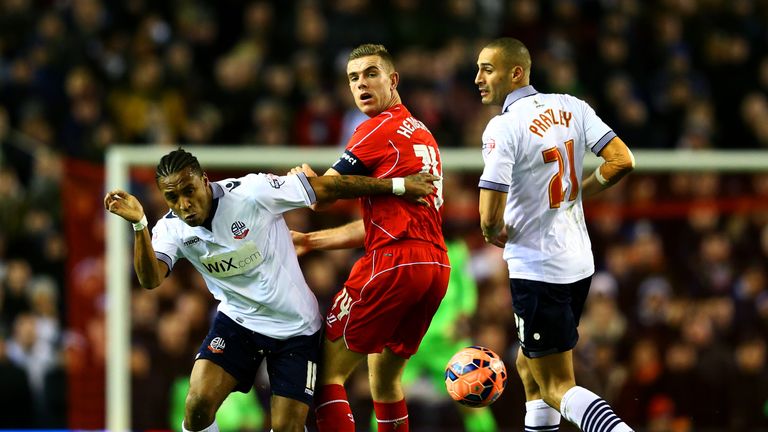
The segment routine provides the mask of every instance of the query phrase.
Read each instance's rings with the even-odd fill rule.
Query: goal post
[[[131,429],[130,382],[129,356],[130,352],[130,273],[123,271],[133,255],[129,225],[119,217],[108,217],[106,221],[106,245],[107,345],[106,382],[107,388],[106,425],[108,430],[124,432]],[[343,149],[334,147],[319,148],[238,146],[211,146],[186,146],[185,148],[196,156],[204,169],[249,169],[291,167],[306,162],[316,169],[324,170],[335,162]],[[636,150],[634,154],[637,162],[636,172],[679,172],[683,171],[750,172],[768,172],[768,151]],[[169,146],[141,146],[113,145],[106,153],[106,190],[117,188],[127,190],[129,186],[130,169],[134,167],[155,167],[162,156],[174,148]],[[440,151],[444,172],[480,172],[483,165],[480,150],[475,148],[451,148]],[[601,160],[588,153],[584,165],[584,172],[595,168]]]

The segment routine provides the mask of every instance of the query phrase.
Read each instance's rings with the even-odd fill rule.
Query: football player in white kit
[[[105,209],[133,223],[135,232],[134,265],[140,285],[149,289],[159,286],[180,258],[185,258],[199,271],[219,305],[215,320],[197,355],[191,375],[182,428],[186,431],[218,431],[214,414],[231,391],[249,392],[261,361],[266,358],[271,388],[271,421],[274,432],[302,432],[313,395],[322,321],[316,298],[307,285],[299,266],[289,230],[282,216],[282,212],[328,200],[392,193],[426,204],[422,197],[434,192],[435,175],[419,174],[397,180],[352,176],[321,176],[309,178],[302,173],[283,176],[256,174],[214,182],[208,180],[195,156],[180,148],[164,156],[156,168],[156,182],[170,210],[155,226],[150,238],[143,207],[135,197],[122,190],[111,190],[104,198]]]
[[[524,44],[513,38],[500,38],[486,45],[478,57],[476,82],[484,105],[500,105],[503,111],[488,123],[482,138],[485,167],[479,182],[480,194],[479,208],[483,235],[488,243],[504,248],[504,258],[507,262],[517,330],[521,348],[515,363],[525,388],[526,402],[525,431],[558,431],[561,415],[584,431],[618,432],[631,431],[604,400],[587,389],[576,385],[573,371],[572,350],[578,339],[577,327],[594,271],[593,258],[582,206],[582,197],[594,194],[614,184],[634,168],[634,158],[624,142],[601,120],[587,103],[571,95],[538,93],[529,83],[531,63],[530,55]],[[582,180],[583,158],[587,150],[605,159],[599,167]]]

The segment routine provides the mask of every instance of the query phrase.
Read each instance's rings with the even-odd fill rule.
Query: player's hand
[[[484,235],[485,241],[488,243],[503,249],[505,247],[508,237],[507,232],[505,226],[498,234],[494,236],[488,236]]]
[[[309,237],[307,234],[291,230],[290,231],[295,250],[298,257],[304,255],[312,250],[309,245]]]
[[[104,198],[104,205],[106,210],[123,218],[129,222],[136,223],[140,221],[144,215],[144,211],[142,206],[136,197],[120,189],[115,189],[107,193]]]
[[[432,174],[426,173],[420,173],[405,177],[405,190],[404,198],[425,206],[430,206],[429,200],[423,198],[435,192],[436,188],[433,182],[441,180],[441,178]]]
[[[295,175],[299,173],[303,173],[308,177],[316,177],[317,175],[308,164],[304,163],[302,165],[292,168],[288,173],[290,176],[291,174]]]

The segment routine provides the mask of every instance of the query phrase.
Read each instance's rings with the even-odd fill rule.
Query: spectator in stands
[[[441,136],[441,145],[475,147],[483,126],[497,113],[475,108],[472,80],[475,46],[500,35],[513,34],[521,38],[542,62],[531,73],[544,85],[577,88],[633,146],[654,149],[678,147],[688,149],[765,148],[768,143],[767,111],[768,57],[764,41],[766,6],[761,2],[513,1],[451,1],[436,10],[432,1],[398,0],[387,2],[348,0],[329,6],[316,1],[290,3],[273,0],[242,2],[109,2],[101,0],[50,2],[15,0],[0,4],[0,42],[3,71],[0,75],[0,281],[19,269],[18,260],[28,261],[31,281],[47,274],[55,279],[57,319],[70,340],[85,340],[86,310],[98,311],[103,301],[103,262],[93,257],[74,263],[72,287],[66,285],[65,261],[77,255],[74,230],[65,231],[66,217],[85,208],[89,197],[62,187],[73,172],[72,161],[102,164],[107,147],[119,142],[152,143],[160,141],[201,144],[292,144],[293,120],[323,84],[336,82],[339,59],[367,33],[388,38],[402,71],[414,74],[403,81],[419,84],[401,89],[404,100],[414,100],[413,113]],[[671,291],[664,333],[671,346],[687,345],[678,331],[695,316],[687,308],[709,301],[703,278],[734,308],[735,333],[768,335],[768,296],[756,280],[768,255],[768,226],[765,216],[749,207],[730,215],[705,204],[734,196],[766,201],[768,176],[726,176],[714,181],[710,175],[674,174],[637,182],[640,190],[656,184],[655,195],[645,194],[643,210],[634,206],[642,194],[617,188],[601,199],[612,207],[588,216],[597,265],[617,279],[619,308],[629,321],[626,337],[612,346],[619,367],[626,367],[627,345],[643,330],[633,325],[640,286],[649,276],[667,278]],[[103,386],[91,378],[96,390],[83,386],[69,390],[80,402],[69,426],[96,429],[104,428]],[[13,296],[4,280],[0,289],[0,312],[9,333],[18,310],[29,310],[27,295]],[[245,89],[240,100],[216,72],[240,50],[248,52],[247,75],[228,69],[230,83]],[[174,280],[156,300],[155,319],[175,306],[174,296],[183,294],[188,285]],[[87,367],[99,376],[99,364],[81,365],[91,345],[70,343],[62,354],[72,359],[70,373]],[[502,330],[512,324],[493,305],[476,319],[475,334],[486,327],[489,315]],[[149,124],[126,133],[124,110],[147,103],[160,109],[138,112],[136,119]],[[638,251],[662,252],[662,270],[651,274],[636,260]],[[487,273],[490,259],[469,233],[474,265]],[[89,244],[102,242],[100,220],[75,234]],[[140,92],[131,89],[132,72],[147,69],[153,85]],[[340,141],[311,144],[332,146],[345,141],[361,119],[344,119]],[[705,237],[712,271],[699,272],[705,261],[693,262]],[[113,96],[126,90],[143,103],[115,107]],[[634,232],[649,225],[660,240],[636,242]],[[712,338],[733,351],[739,342],[726,340],[717,324]],[[334,106],[344,107],[349,98],[345,89],[330,95]],[[352,256],[334,255],[333,264],[341,275]],[[499,423],[502,428],[521,424],[507,411]],[[571,65],[555,77],[545,73],[554,64]],[[751,421],[764,419],[764,414],[744,411]],[[707,420],[694,420],[692,428],[705,428]],[[494,285],[482,275],[481,290]],[[718,258],[724,242],[732,251]],[[697,196],[701,202],[692,209],[687,203]],[[156,344],[157,331],[144,333]],[[330,226],[319,219],[311,229]],[[40,426],[29,416],[26,427]],[[676,415],[683,412],[676,396]]]

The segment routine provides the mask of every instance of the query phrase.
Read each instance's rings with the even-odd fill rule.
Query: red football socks
[[[378,432],[409,432],[408,414],[405,399],[392,403],[373,402],[378,426]]]
[[[316,406],[315,410],[317,427],[319,432],[355,432],[355,424],[344,386],[335,384],[322,386],[315,400]]]

